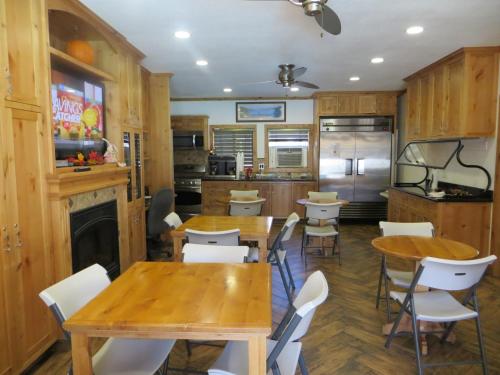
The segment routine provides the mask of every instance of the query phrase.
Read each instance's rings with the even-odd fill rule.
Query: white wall
[[[171,104],[171,115],[209,115],[209,125],[237,125],[236,120],[236,101],[228,100],[215,100],[211,101],[173,101]],[[286,124],[312,124],[314,120],[313,103],[313,99],[306,99],[302,100],[286,100]],[[257,158],[264,158],[264,123],[256,123],[257,127]]]

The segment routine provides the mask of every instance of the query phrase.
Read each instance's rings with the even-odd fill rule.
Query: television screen
[[[104,93],[103,86],[56,70],[52,70],[52,84],[51,91],[53,115],[53,129],[55,141],[56,160],[68,160],[71,165],[78,165],[97,164],[102,162],[102,155],[105,146],[103,141],[104,133],[104,102],[103,97]]]

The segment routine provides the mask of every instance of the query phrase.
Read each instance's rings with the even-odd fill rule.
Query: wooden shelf
[[[115,79],[112,75],[101,70],[95,67],[88,64],[82,62],[72,57],[64,52],[57,49],[53,47],[49,47],[49,49],[52,60],[60,64],[83,73],[87,74],[102,80],[109,81],[115,81]]]

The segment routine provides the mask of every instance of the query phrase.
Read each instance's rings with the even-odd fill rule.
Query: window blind
[[[268,139],[270,147],[309,147],[309,129],[268,129]]]
[[[244,167],[253,167],[253,156],[254,158],[253,141],[254,133],[253,129],[245,128],[236,129],[216,128],[213,131],[213,144],[216,154],[219,155],[236,156],[237,152],[244,152]]]

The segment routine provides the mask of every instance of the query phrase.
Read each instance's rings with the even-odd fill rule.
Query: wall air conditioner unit
[[[271,168],[307,168],[307,156],[308,147],[289,147],[277,146],[275,147],[270,147],[270,159],[269,163]]]

